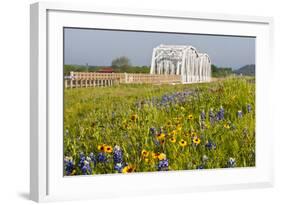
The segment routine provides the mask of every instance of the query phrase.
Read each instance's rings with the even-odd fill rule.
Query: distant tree
[[[212,76],[215,77],[225,77],[230,75],[233,74],[232,68],[224,67],[218,67],[212,64],[211,66]]]
[[[211,68],[212,72],[217,72],[218,67],[213,64],[211,64]]]
[[[71,70],[72,71],[77,72],[94,72],[100,69],[102,67],[98,66],[82,65],[75,65],[65,64],[64,67],[64,75],[67,76],[65,75],[70,75]]]
[[[126,68],[131,66],[131,64],[130,59],[125,56],[122,56],[117,58],[113,60],[112,61],[112,67],[117,68]]]

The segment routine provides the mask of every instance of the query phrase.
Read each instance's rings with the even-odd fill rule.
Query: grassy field
[[[243,167],[255,166],[255,85],[253,80],[242,78],[233,78],[217,82],[188,85],[124,85],[102,88],[91,88],[65,89],[64,100],[64,175],[70,175],[120,173],[155,171],[200,169]]]

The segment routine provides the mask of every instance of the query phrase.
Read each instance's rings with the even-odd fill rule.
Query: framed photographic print
[[[273,180],[272,143],[270,116],[266,109],[271,103],[266,100],[271,88],[270,80],[273,20],[268,17],[259,17],[196,13],[179,11],[163,11],[114,8],[97,8],[93,5],[54,3],[37,3],[31,5],[31,149],[31,177],[30,198],[35,201],[67,200],[72,199],[109,197],[156,193],[168,193],[233,188],[243,188],[272,186]]]

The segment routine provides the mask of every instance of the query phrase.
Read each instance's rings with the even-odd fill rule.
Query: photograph
[[[256,166],[255,80],[256,42],[256,36],[244,36],[169,32],[63,27],[63,154],[62,163],[64,176],[141,173],[148,172],[171,171],[182,171],[191,170],[195,172],[206,169],[216,169],[247,168]]]

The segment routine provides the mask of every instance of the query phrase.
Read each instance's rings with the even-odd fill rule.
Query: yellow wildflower
[[[122,169],[122,173],[130,173],[134,171],[134,167],[131,165],[129,165],[127,166]]]
[[[185,147],[187,144],[188,143],[184,140],[182,138],[179,142],[180,146]]]
[[[143,149],[141,153],[142,157],[146,158],[147,157],[149,156],[149,152],[147,150]]]
[[[157,139],[160,140],[164,139],[165,138],[165,134],[163,133],[159,134],[158,133]]]
[[[132,122],[133,121],[137,121],[138,119],[138,115],[137,114],[133,114],[131,117]]]
[[[105,146],[105,152],[108,153],[112,153],[112,149],[113,150],[111,146]]]
[[[199,137],[194,137],[193,139],[193,143],[197,145],[200,144],[201,141]]]
[[[164,153],[160,153],[158,157],[159,160],[163,160],[166,159],[166,155]]]
[[[98,150],[102,152],[106,151],[105,150],[106,145],[104,144],[102,145],[98,145]]]
[[[170,135],[175,136],[177,132],[177,130],[172,130],[170,133]]]
[[[224,124],[224,128],[229,129],[230,129],[230,125],[228,124]]]
[[[159,157],[160,153],[154,153],[153,151],[152,156],[153,159],[158,159],[158,155]]]
[[[177,131],[181,131],[182,127],[183,126],[178,125],[177,127]]]
[[[169,140],[171,141],[169,142],[175,143],[176,142],[176,138],[175,137],[171,137]]]

